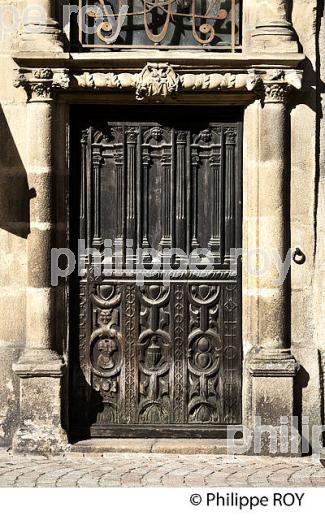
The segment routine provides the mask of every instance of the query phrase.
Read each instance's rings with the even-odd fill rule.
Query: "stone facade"
[[[1,144],[0,169],[0,240],[2,246],[0,316],[0,443],[17,451],[54,452],[66,449],[68,441],[67,411],[68,406],[67,297],[65,284],[52,288],[50,277],[51,247],[67,245],[67,224],[69,103],[95,103],[179,103],[197,105],[236,105],[245,107],[243,172],[244,194],[243,249],[243,343],[245,356],[243,370],[243,425],[253,429],[255,415],[278,429],[281,416],[308,418],[310,428],[324,423],[324,374],[325,358],[324,291],[325,287],[324,212],[324,130],[321,115],[324,108],[323,63],[320,57],[324,35],[322,3],[315,0],[243,0],[243,51],[236,53],[205,53],[157,50],[117,53],[69,53],[56,17],[61,6],[52,0],[16,0],[13,4],[21,11],[28,5],[40,4],[47,12],[47,22],[41,26],[22,26],[1,40],[0,119]],[[297,252],[285,284],[274,283],[279,274],[275,265],[257,278],[247,266],[248,257],[258,267],[258,260],[251,252],[261,249],[271,256],[276,250],[284,259],[289,248]],[[265,438],[261,452],[270,453],[269,439]]]

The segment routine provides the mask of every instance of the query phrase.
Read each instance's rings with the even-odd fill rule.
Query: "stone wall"
[[[296,388],[299,397],[297,412],[309,418],[311,424],[317,424],[321,421],[320,398],[320,378],[318,348],[322,347],[315,338],[315,319],[319,314],[319,305],[315,305],[313,295],[316,267],[316,259],[315,254],[319,240],[316,227],[317,197],[317,122],[317,112],[320,108],[319,99],[316,92],[317,64],[316,46],[317,16],[316,2],[312,0],[294,0],[293,5],[293,23],[306,58],[304,65],[304,89],[292,99],[291,122],[291,248],[299,247],[307,257],[304,265],[292,264],[291,274],[292,296],[291,294],[292,345],[293,353],[302,367],[297,377]]]
[[[322,14],[322,1],[310,0],[293,0],[292,21],[298,36],[300,51],[305,53],[303,89],[292,97],[290,102],[291,150],[287,151],[291,169],[291,199],[287,201],[291,216],[291,248],[299,247],[307,258],[303,265],[292,264],[291,279],[291,337],[293,354],[302,367],[296,379],[295,392],[297,399],[296,413],[310,418],[311,424],[324,423],[321,387],[321,352],[325,351],[325,223],[325,132],[324,124],[317,115],[325,111],[324,90],[325,72],[323,60],[319,79],[318,77],[319,53],[325,46],[325,32]],[[30,231],[30,200],[36,195],[28,184],[26,170],[30,153],[26,132],[26,91],[14,87],[15,65],[11,55],[17,50],[19,35],[15,33],[11,35],[2,35],[0,42],[0,143],[0,241],[1,247],[0,282],[0,445],[9,445],[18,423],[19,401],[19,378],[13,374],[12,365],[18,358],[25,344],[26,322],[26,290],[27,282],[26,239]],[[253,51],[253,35],[261,13],[258,8],[263,4],[252,0],[245,0],[244,5],[244,46],[247,54]],[[253,299],[244,315],[244,349],[246,353],[259,344],[259,337],[250,335],[251,330],[259,331],[251,324],[259,318],[258,301]],[[256,147],[259,139],[258,124],[259,102],[254,102],[246,111],[246,118],[251,122],[245,127],[256,136]],[[258,179],[258,167],[252,158],[251,150],[245,150],[246,172],[250,166]],[[254,190],[246,200],[248,216],[253,198],[258,196]],[[250,226],[251,237],[243,238],[254,243],[257,227]],[[247,384],[245,397],[248,407],[250,400],[250,385]],[[26,2],[18,0],[12,3],[22,9]],[[0,5],[8,4],[8,0],[0,0]],[[264,50],[269,45],[265,37]]]
[[[19,404],[19,381],[12,371],[12,363],[17,360],[25,343],[25,298],[26,276],[26,238],[29,231],[29,200],[30,196],[24,163],[26,154],[26,129],[25,125],[26,99],[25,93],[14,88],[14,63],[11,56],[17,43],[16,34],[8,35],[1,33],[0,38],[0,168],[0,249],[1,253],[0,270],[0,445],[10,445],[13,433],[17,426],[17,419]],[[9,3],[21,7],[24,2],[18,1]],[[0,7],[10,4],[5,0],[0,0]],[[7,20],[3,10],[2,19]]]

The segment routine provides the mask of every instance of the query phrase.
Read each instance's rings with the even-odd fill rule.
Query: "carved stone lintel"
[[[124,90],[135,91],[135,96],[138,101],[149,100],[161,101],[170,97],[175,97],[180,93],[193,91],[198,92],[202,91],[219,92],[236,91],[240,93],[254,92],[258,96],[263,96],[266,102],[283,102],[291,88],[301,89],[301,72],[294,70],[289,71],[274,69],[266,71],[251,70],[247,72],[235,73],[230,72],[218,73],[193,73],[179,74],[169,63],[148,63],[139,73],[91,72],[86,72],[69,76],[67,69],[30,69],[19,74],[15,86],[23,86],[26,90],[30,101],[51,100],[57,90],[76,89],[74,88],[102,90]]]

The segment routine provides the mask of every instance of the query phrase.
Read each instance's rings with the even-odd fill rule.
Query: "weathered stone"
[[[133,51],[129,53],[76,53],[72,58],[64,52],[60,29],[54,18],[54,1],[36,0],[36,4],[45,8],[46,19],[43,25],[24,27],[22,33],[9,35],[1,41],[0,67],[5,72],[0,79],[0,138],[2,146],[0,157],[0,240],[3,257],[0,270],[0,443],[8,446],[18,425],[13,444],[15,450],[46,453],[64,450],[69,446],[63,428],[69,398],[62,382],[63,364],[61,357],[67,342],[67,286],[63,281],[57,291],[50,284],[50,252],[53,244],[67,245],[69,167],[67,163],[67,143],[69,139],[69,102],[135,103],[135,93],[141,99],[177,103],[244,106],[243,200],[243,333],[244,363],[243,424],[251,428],[257,415],[278,429],[280,417],[297,413],[310,419],[310,428],[324,423],[324,403],[325,225],[324,122],[320,116],[323,104],[324,62],[319,70],[316,49],[323,49],[324,25],[316,0],[243,1],[243,51],[237,54],[172,50]],[[293,264],[285,285],[277,284],[278,266],[274,261],[267,273],[256,276],[262,261],[257,249],[280,254],[283,262],[290,246],[304,251],[305,264]],[[173,440],[145,440],[145,445],[153,451],[191,451],[189,440],[181,447]],[[215,450],[217,445],[208,441],[196,450]],[[128,448],[128,441],[124,439],[109,449]],[[297,69],[302,59],[303,87],[299,92],[300,78]],[[163,88],[157,79],[159,74],[168,79]],[[262,452],[268,453],[269,444],[266,438]],[[19,83],[23,88],[14,88],[16,72]],[[287,109],[283,103],[290,92]]]

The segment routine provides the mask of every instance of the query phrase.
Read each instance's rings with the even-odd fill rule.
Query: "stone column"
[[[257,293],[258,303],[259,339],[258,351],[250,363],[249,369],[252,376],[252,416],[255,429],[255,441],[260,433],[256,427],[260,421],[262,425],[272,425],[276,427],[273,431],[275,439],[265,432],[261,435],[261,453],[269,453],[273,448],[279,454],[288,454],[292,450],[299,450],[299,442],[293,438],[292,447],[285,448],[285,439],[280,439],[280,425],[285,434],[285,420],[289,421],[290,436],[294,431],[290,426],[294,412],[294,379],[298,366],[290,348],[290,273],[288,272],[284,280],[280,280],[278,258],[282,263],[286,259],[290,246],[288,235],[290,224],[289,196],[290,178],[288,159],[288,133],[286,100],[291,87],[286,80],[285,74],[281,71],[271,71],[264,82],[264,97],[260,114],[260,132],[258,186],[258,200],[259,212],[258,216],[259,272]]]
[[[271,53],[275,51],[279,53],[286,52],[298,52],[298,47],[297,38],[291,22],[291,15],[290,0],[257,0],[257,20],[256,27],[252,34],[253,42],[256,46],[259,52]]]
[[[13,438],[13,449],[18,452],[57,452],[67,447],[67,438],[61,426],[61,381],[63,370],[63,361],[55,351],[55,289],[51,285],[51,252],[55,229],[55,211],[54,176],[52,156],[53,145],[52,115],[54,102],[52,97],[53,75],[51,69],[37,69],[28,78],[21,75],[17,84],[24,84],[29,96],[27,111],[26,134],[28,155],[27,174],[30,196],[30,232],[27,239],[28,269],[28,282],[26,302],[26,347],[18,362],[13,365],[13,369],[20,379],[20,425]]]
[[[36,51],[63,52],[62,34],[58,23],[55,19],[55,0],[26,0],[26,8],[24,14],[24,20],[23,29],[19,44],[22,51]]]

